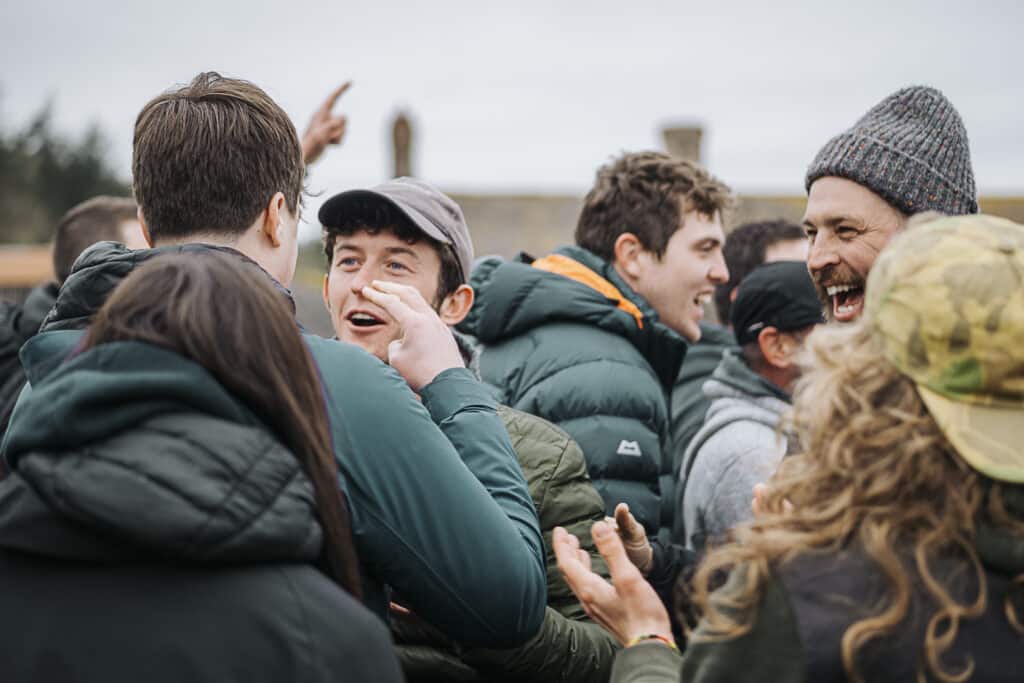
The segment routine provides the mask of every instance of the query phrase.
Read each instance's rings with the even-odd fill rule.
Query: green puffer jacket
[[[114,342],[89,349],[43,376],[33,376],[33,391],[11,423],[5,456],[12,470],[0,483],[0,665],[5,683],[34,681],[248,683],[402,680],[400,669],[385,624],[320,572],[323,533],[317,518],[313,488],[296,457],[206,370],[174,353],[138,342]]]
[[[659,527],[659,476],[670,477],[668,395],[687,347],[679,335],[662,324],[648,304],[630,289],[609,264],[584,249],[566,246],[544,259],[509,262],[492,259],[480,263],[470,281],[478,297],[468,317],[458,329],[475,337],[482,346],[478,368],[483,381],[495,387],[497,401],[558,424],[582,447],[591,478],[610,512],[618,502],[628,502],[634,515],[652,535]]]
[[[365,605],[386,620],[390,591],[398,592],[413,609],[453,639],[488,647],[511,647],[527,642],[539,631],[545,615],[546,593],[543,540],[527,485],[489,391],[466,368],[452,368],[441,373],[416,396],[397,372],[355,345],[303,335],[319,371],[342,485],[350,502],[353,532],[361,567]],[[13,425],[38,380],[62,362],[79,344],[83,330],[117,284],[139,265],[162,254],[215,250],[236,259],[249,259],[231,248],[195,243],[132,251],[119,244],[100,242],[82,254],[39,333],[25,344],[21,352],[29,384],[12,414]],[[290,293],[268,275],[270,281],[291,304]]]
[[[457,646],[409,620],[393,620],[393,632],[399,651],[399,657],[408,681],[464,681],[517,680],[539,682],[579,682],[607,680],[619,644],[611,634],[589,620],[562,577],[552,550],[551,537],[554,527],[561,526],[580,539],[581,545],[590,555],[594,571],[607,578],[609,574],[606,564],[594,546],[589,527],[604,516],[604,502],[589,481],[582,452],[565,432],[548,422],[523,412],[499,405],[498,412],[504,423],[527,481],[545,539],[548,594],[548,608],[540,632],[523,646],[509,650],[470,649]]]

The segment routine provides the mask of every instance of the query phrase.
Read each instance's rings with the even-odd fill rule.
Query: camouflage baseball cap
[[[994,216],[974,215],[940,218],[908,229],[885,248],[870,271],[866,289],[865,313],[875,333],[883,340],[886,358],[913,381],[933,418],[959,454],[973,468],[994,479],[1024,484],[1024,226]]]

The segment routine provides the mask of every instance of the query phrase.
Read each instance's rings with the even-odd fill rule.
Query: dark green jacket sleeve
[[[517,645],[536,635],[543,618],[546,593],[543,547],[531,501],[506,433],[487,391],[466,369],[448,370],[423,389],[421,404],[396,372],[358,347],[307,336],[325,386],[335,452],[352,509],[353,529],[365,576],[395,588],[409,608],[457,641],[496,647]],[[367,604],[383,615],[387,607],[386,596],[367,594]]]
[[[608,574],[604,561],[594,547],[590,534],[590,525],[603,517],[604,503],[589,480],[582,453],[577,445],[563,430],[540,418],[503,406],[497,407],[528,483],[530,495],[538,512],[547,547],[548,608],[540,631],[524,644],[512,649],[489,649],[454,647],[461,657],[458,661],[442,643],[431,646],[427,639],[406,629],[394,629],[409,680],[460,680],[467,665],[483,680],[577,683],[607,680],[618,644],[610,634],[586,618],[581,606],[562,578],[551,550],[550,535],[554,527],[561,525],[578,536],[591,555],[594,570],[607,578]]]
[[[675,683],[680,681],[680,671],[681,657],[679,653],[660,643],[643,643],[623,649],[616,658],[609,683]]]
[[[532,683],[585,683],[608,680],[616,652],[620,646],[617,640],[597,624],[568,619],[555,610],[548,607],[540,632],[525,644],[512,650],[496,650],[474,649],[462,651],[462,660],[476,668],[485,680],[528,681]]]

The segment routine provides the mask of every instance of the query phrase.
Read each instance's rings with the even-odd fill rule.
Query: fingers
[[[568,585],[589,614],[593,614],[594,610],[600,612],[605,604],[614,603],[617,598],[615,589],[609,582],[586,567],[576,558],[571,561],[560,561],[558,565]]]
[[[394,296],[406,306],[413,311],[420,313],[435,313],[417,289],[411,286],[383,280],[374,280],[371,287],[387,294]]]
[[[620,533],[630,540],[635,540],[646,535],[643,529],[636,520],[629,510],[628,504],[624,503],[619,503],[614,510],[616,524]]]
[[[363,287],[361,291],[362,295],[375,304],[402,326],[417,314],[416,312],[400,299],[396,294],[389,292],[377,285],[383,284],[375,280],[372,285]]]
[[[347,117],[342,116],[336,119],[332,119],[327,127],[326,134],[327,142],[330,144],[339,144],[343,138],[347,125]]]
[[[764,505],[764,499],[766,491],[766,486],[762,483],[758,483],[753,488],[753,497],[751,503],[751,509],[754,516],[757,517],[761,515]]]
[[[346,81],[331,92],[321,106],[318,112],[328,116],[339,98],[351,87],[352,83],[351,81]]]
[[[618,534],[607,524],[603,522],[596,522],[592,528],[592,536],[599,552],[605,560],[611,572],[613,580],[639,573],[637,569],[629,558]]]
[[[553,547],[559,569],[563,574],[571,589],[578,595],[577,588],[586,572],[578,555],[579,544],[577,539],[561,527],[556,527],[553,532]]]
[[[590,570],[588,556],[588,564],[584,564],[578,539],[559,526],[553,532],[553,545],[558,567],[565,577],[567,582],[578,597],[582,589],[588,581],[588,575],[594,576]]]

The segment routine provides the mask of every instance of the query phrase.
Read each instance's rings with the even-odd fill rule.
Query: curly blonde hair
[[[887,581],[888,597],[877,613],[854,622],[843,634],[841,648],[844,669],[852,681],[863,680],[856,670],[856,653],[869,642],[895,632],[908,613],[917,577],[938,608],[928,617],[918,678],[923,681],[927,674],[949,683],[967,680],[975,668],[971,658],[960,671],[948,671],[941,657],[954,643],[960,621],[982,615],[988,603],[985,573],[973,544],[980,521],[992,524],[1024,539],[1024,523],[1007,512],[1003,493],[1011,486],[990,479],[970,468],[956,453],[931,418],[912,383],[884,358],[865,315],[857,324],[821,328],[809,338],[804,359],[807,370],[797,386],[792,421],[804,454],[785,459],[771,483],[765,501],[766,514],[734,530],[733,542],[711,551],[694,578],[693,598],[705,617],[698,637],[712,640],[738,637],[750,631],[761,598],[770,579],[771,568],[812,550],[837,553],[850,546],[859,547],[879,568]],[[956,557],[974,575],[975,597],[961,602],[932,568],[939,557]],[[745,574],[737,589],[711,594],[717,578],[736,567]],[[1007,620],[1023,634],[1024,628],[1008,597],[1005,607]],[[1023,574],[1013,580],[1018,591],[1024,581]]]

